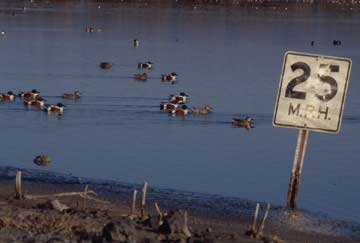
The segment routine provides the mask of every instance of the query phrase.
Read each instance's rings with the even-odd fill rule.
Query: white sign
[[[340,128],[350,72],[352,63],[350,59],[291,52],[287,52],[285,55],[274,114],[273,121],[274,126],[297,128],[325,132],[338,133]]]

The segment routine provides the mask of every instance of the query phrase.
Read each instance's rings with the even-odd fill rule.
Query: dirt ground
[[[124,195],[107,191],[97,192],[98,195],[93,194],[90,187],[88,193],[84,195],[84,185],[76,184],[57,184],[23,181],[22,185],[25,198],[20,200],[15,198],[15,184],[13,180],[2,180],[0,184],[0,242],[134,242],[185,242],[202,243],[223,242],[227,243],[238,242],[354,242],[357,240],[287,230],[265,223],[265,229],[263,233],[259,232],[257,236],[246,234],[249,228],[250,222],[241,222],[231,217],[231,215],[219,217],[211,215],[205,215],[195,211],[174,209],[161,207],[162,203],[158,201],[161,213],[156,210],[153,201],[147,200],[143,216],[140,209],[141,199],[141,192],[138,192],[135,211],[131,215],[131,202],[132,195]],[[80,194],[67,196],[36,198],[30,199],[31,196],[51,194],[65,192],[81,192]]]

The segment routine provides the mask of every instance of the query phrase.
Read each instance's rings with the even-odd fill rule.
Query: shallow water
[[[358,64],[360,55],[357,50],[360,37],[358,30],[360,19],[359,12],[333,11],[311,8],[300,11],[279,11],[268,8],[257,9],[180,5],[170,1],[165,7],[140,4],[102,3],[98,9],[98,3],[81,1],[76,3],[27,3],[24,11],[20,2],[0,3],[0,27],[7,34],[0,37],[0,92],[38,89],[49,102],[59,102],[61,93],[80,90],[84,97],[78,102],[64,101],[66,108],[64,116],[48,115],[42,111],[25,109],[19,101],[0,104],[0,125],[2,129],[0,165],[35,168],[32,159],[39,154],[49,154],[54,161],[49,170],[82,176],[132,182],[148,180],[150,184],[159,187],[217,194],[271,202],[284,206],[297,135],[297,130],[272,127],[272,116],[284,52],[290,50],[353,58],[353,66],[341,132],[337,135],[310,132],[299,196],[299,208],[325,213],[336,218],[360,222],[359,161],[360,100],[356,97],[360,89]],[[159,110],[159,103],[166,100],[169,94],[185,91],[190,94],[190,106],[212,105],[216,112],[206,117],[190,116],[184,119],[171,117]],[[149,72],[150,80],[145,83],[133,81],[132,75],[138,72],[136,63],[148,60],[155,62],[155,68]],[[232,127],[229,122],[233,117],[251,115],[257,124],[254,130],[248,131]],[[160,74],[173,71],[179,73],[179,82],[174,85],[160,83]],[[114,62],[112,70],[101,70],[97,65],[103,61]],[[89,25],[104,29],[98,33],[87,33],[83,30]],[[332,39],[342,39],[343,46],[332,46]],[[140,48],[132,47],[133,38],[140,39]],[[312,39],[317,43],[313,48],[309,43]]]

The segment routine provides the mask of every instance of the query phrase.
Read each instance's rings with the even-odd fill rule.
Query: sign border
[[[324,132],[331,133],[339,133],[341,124],[342,122],[343,113],[345,102],[347,91],[348,90],[350,74],[352,66],[352,60],[349,58],[344,58],[314,54],[296,52],[292,51],[287,51],[284,56],[284,59],[280,79],[275,107],[274,113],[273,114],[273,118],[272,122],[274,127],[282,127],[293,128],[304,129],[314,131]],[[307,127],[292,125],[282,124],[276,123],[275,119],[276,119],[278,108],[280,98],[281,88],[283,84],[283,80],[285,69],[286,60],[287,60],[289,54],[292,54],[300,56],[315,57],[320,57],[324,59],[328,59],[345,61],[349,63],[349,68],[346,76],[344,93],[342,99],[341,109],[340,111],[339,118],[336,130],[324,129],[311,127]]]

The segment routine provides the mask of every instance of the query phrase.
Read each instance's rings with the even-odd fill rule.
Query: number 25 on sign
[[[307,140],[309,130],[322,132],[335,133],[339,132],[341,124],[345,100],[352,63],[350,59],[293,52],[287,52],[285,55],[274,113],[273,122],[273,126],[296,128],[300,129],[297,144],[292,172],[289,185],[287,205],[292,208],[296,207],[296,200]]]

